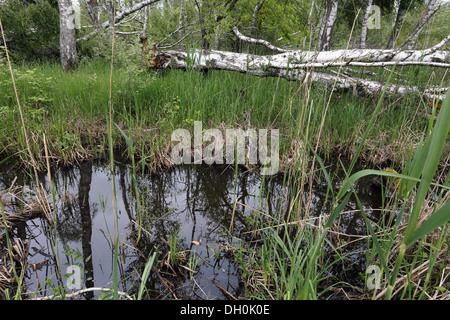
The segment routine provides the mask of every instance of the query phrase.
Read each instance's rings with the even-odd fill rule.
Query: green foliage
[[[206,40],[212,49],[246,51],[263,54],[270,53],[263,45],[250,45],[237,39],[231,31],[232,26],[237,26],[246,35],[267,40],[274,44],[291,48],[314,49],[326,1],[316,1],[315,6],[311,8],[312,1],[296,0],[265,0],[258,14],[255,27],[251,28],[255,7],[261,0],[236,1],[210,0],[184,1],[183,12],[180,12],[182,0],[167,0],[151,6],[147,31],[149,44],[158,43],[160,47],[177,43],[177,47],[182,48],[189,46],[200,48]],[[0,6],[0,13],[5,29],[11,54],[14,61],[56,59],[59,55],[59,23],[57,0],[40,0],[29,2],[18,0],[9,0]],[[142,26],[143,10],[137,12],[138,18],[120,26],[116,31],[125,31],[131,34],[116,36],[115,57],[116,64],[134,70],[139,70],[142,58],[138,34],[132,32],[141,30]],[[351,46],[358,46],[360,35],[360,28],[366,0],[341,0],[339,4],[338,18],[333,37],[333,48],[337,49],[346,46],[354,20],[359,11],[358,20],[352,36]],[[396,16],[397,8],[393,0],[374,0],[374,4],[381,8],[381,29],[368,29],[367,47],[384,47],[390,36]],[[446,23],[450,4],[444,2],[419,38],[419,47],[436,43],[449,33],[450,24]],[[77,48],[80,59],[96,57],[111,58],[111,37],[107,28],[86,41],[77,42]],[[407,11],[397,43],[404,41],[415,27],[427,1],[402,0],[399,5]],[[92,24],[84,6],[81,6],[82,14],[82,25],[88,26]],[[77,36],[81,37],[93,30],[93,26],[77,30]],[[178,32],[172,32],[179,27],[180,23],[186,27]],[[101,21],[106,21],[106,13],[102,12]],[[197,9],[197,2],[202,10]]]
[[[24,94],[25,100],[23,103],[37,107],[47,106],[52,102],[52,98],[49,95],[49,89],[55,80],[55,77],[43,77],[37,73],[37,68],[30,68],[16,71],[14,76],[18,90]],[[15,98],[13,95],[13,86],[11,78],[5,77],[5,79],[0,81],[0,88],[4,88],[5,99],[12,105],[15,104]],[[9,70],[2,70],[6,73],[9,73]]]
[[[2,21],[11,54],[15,60],[33,60],[54,59],[59,56],[59,16],[58,9],[54,7],[46,0],[39,0],[32,2],[26,2],[18,0],[10,0],[0,5],[0,17]]]
[[[137,300],[141,300],[143,296],[144,290],[146,290],[145,286],[149,276],[155,260],[156,258],[156,252],[154,252],[149,258],[146,263],[144,270],[142,274],[141,283],[139,289]]]
[[[182,257],[183,253],[179,248],[179,244],[181,233],[179,232],[179,228],[177,228],[169,234],[169,261],[171,266],[173,267],[177,267],[182,261]]]
[[[124,38],[116,34],[114,41],[115,41],[114,50],[114,65],[122,70],[126,70],[129,75],[138,72],[142,69],[141,60],[142,49],[137,35],[132,37]],[[108,28],[105,31],[97,34],[88,42],[83,42],[80,46],[80,52],[85,54],[83,58],[86,62],[93,58],[100,58],[106,61],[111,61],[112,51],[111,49],[112,45],[112,38]]]

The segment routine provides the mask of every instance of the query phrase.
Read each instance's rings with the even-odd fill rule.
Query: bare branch
[[[391,62],[380,66],[394,65],[394,62],[401,62],[401,66],[410,64],[415,65],[430,65],[434,64],[439,67],[446,67],[446,64],[450,63],[450,53],[447,51],[437,51],[441,48],[450,40],[450,34],[438,44],[428,49],[422,50],[379,49],[361,49],[339,50],[317,52],[313,51],[289,50],[277,47],[267,41],[253,38],[242,35],[235,26],[232,30],[238,38],[246,42],[263,45],[274,51],[282,53],[271,56],[266,56],[271,61],[281,60],[286,64],[286,57],[289,57],[291,63],[334,63],[337,65],[344,62],[365,62],[369,63],[384,62]]]
[[[187,27],[195,25],[199,23],[198,21],[196,22],[187,24],[179,27],[173,31],[163,39],[155,45],[158,47],[159,47],[159,45],[165,41],[173,35],[180,31],[181,30],[186,28]],[[185,36],[181,38],[183,39],[187,37]]]
[[[152,4],[161,1],[159,0],[145,0],[141,2],[137,4],[136,4],[130,8],[123,11],[116,15],[114,20],[116,24],[118,23],[128,16],[137,11],[143,8]],[[77,42],[80,41],[89,39],[89,38],[94,35],[99,31],[95,30],[93,31],[78,39],[77,38]],[[105,28],[109,27],[109,21],[107,21],[101,24],[101,28]]]
[[[303,32],[302,30],[295,32],[289,35],[292,37],[297,35]],[[284,39],[284,37],[280,37],[276,40],[279,41],[280,41]]]
[[[255,39],[244,35],[236,28],[238,27],[233,27],[233,31],[236,36],[241,40],[250,43],[263,45],[270,49],[271,50],[278,52],[283,52],[281,53],[289,52],[289,50],[286,50],[273,45],[269,42],[261,39]]]
[[[429,55],[435,52],[443,47],[450,39],[450,34],[440,42],[434,46],[428,49],[423,50],[424,52],[424,56],[427,55]]]
[[[185,35],[176,42],[172,44],[160,47],[157,48],[161,49],[165,49],[170,48],[177,46],[180,43],[186,38],[191,35],[191,34],[195,32],[196,31],[192,31]]]
[[[136,31],[115,31],[115,34],[125,35],[140,34],[140,32]]]

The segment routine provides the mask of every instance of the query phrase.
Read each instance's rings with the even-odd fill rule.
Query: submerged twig
[[[113,290],[109,288],[93,287],[91,288],[87,288],[77,291],[76,292],[64,295],[64,298],[70,298],[75,297],[84,293],[89,292],[95,291],[99,291],[106,292],[111,291]],[[46,296],[34,298],[33,300],[52,300],[59,297],[58,295],[49,295],[51,296]],[[129,300],[133,300],[133,298],[126,293],[121,291],[116,292],[121,296],[123,296]]]

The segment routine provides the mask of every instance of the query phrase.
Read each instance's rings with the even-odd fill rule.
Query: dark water
[[[243,234],[255,209],[263,210],[268,215],[281,217],[285,212],[286,200],[290,195],[290,189],[283,184],[283,177],[263,177],[220,166],[181,166],[159,175],[137,175],[141,211],[137,209],[137,203],[132,182],[130,165],[117,163],[115,173],[117,220],[115,224],[112,202],[112,175],[107,165],[96,163],[86,163],[70,169],[58,168],[51,174],[56,196],[55,202],[56,230],[50,228],[40,219],[35,219],[19,225],[12,231],[12,235],[30,241],[28,263],[32,266],[27,269],[25,290],[30,293],[39,290],[39,295],[51,295],[54,287],[59,284],[65,286],[68,280],[64,276],[69,265],[79,262],[85,272],[82,287],[111,287],[115,225],[120,240],[119,290],[136,295],[147,257],[153,252],[158,251],[158,261],[164,261],[169,250],[168,244],[171,234],[179,234],[178,250],[184,252],[183,265],[195,270],[195,274],[184,268],[173,270],[163,264],[158,264],[149,278],[146,286],[151,299],[230,299],[230,294],[237,298],[243,296],[238,267],[230,250],[246,238]],[[371,216],[376,220],[376,213],[369,210],[380,207],[380,194],[371,188],[368,181],[361,181],[356,187],[358,195]],[[365,225],[359,214],[349,213],[342,216],[340,223],[341,232],[348,234],[357,234],[365,232]],[[313,187],[311,216],[319,216],[321,212],[327,212],[326,188],[319,183]],[[17,175],[16,185],[26,186],[32,178],[4,167],[0,174],[0,190],[7,189]],[[137,228],[138,212],[142,212],[142,228],[138,236]],[[51,194],[47,177],[43,175],[41,179],[47,191]],[[99,293],[85,293],[84,298],[98,298]],[[347,210],[357,209],[355,202],[350,202]],[[336,188],[340,187],[340,178],[336,176]],[[232,220],[232,231],[233,237],[228,233]],[[51,280],[44,284],[46,278]]]

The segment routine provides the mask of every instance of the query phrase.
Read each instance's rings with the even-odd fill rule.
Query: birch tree
[[[78,60],[77,56],[76,47],[75,20],[74,12],[71,0],[58,0],[58,4],[60,17],[60,57],[61,63],[63,70],[67,71],[76,69],[78,64]]]
[[[110,19],[112,22],[113,20],[116,25],[127,17],[140,10],[155,3],[161,1],[159,0],[144,0],[144,1],[137,3],[130,7],[122,10],[122,11],[118,13],[116,11],[116,15],[111,20],[108,16],[108,21],[106,21],[100,24],[101,29],[108,28],[110,28],[110,23],[111,25]],[[82,41],[87,40],[92,36],[98,33],[99,31],[100,30],[95,30],[77,39],[76,41]]]
[[[326,0],[326,6],[319,33],[319,42],[318,51],[326,51],[330,50],[333,31],[336,23],[338,11],[338,6],[339,0]]]
[[[396,18],[395,23],[386,47],[388,49],[393,49],[401,28],[404,17],[407,11],[406,2],[405,0],[399,0]]]
[[[115,0],[105,0],[105,5],[107,13],[108,19],[108,24],[110,31],[110,32],[112,36],[114,28],[115,10]]]
[[[259,12],[264,4],[264,0],[260,1],[259,1],[255,7],[254,10],[252,17],[251,26],[250,25],[252,33],[254,33],[256,28],[257,21]]]
[[[99,31],[101,30],[99,15],[101,12],[101,6],[99,6],[97,1],[93,0],[84,0],[85,6],[89,16],[93,23],[95,28]]]
[[[372,6],[373,0],[367,0],[366,7],[364,13],[362,22],[361,37],[361,42],[360,46],[363,50],[366,46],[366,44],[367,34],[368,24],[369,16],[372,10]]]
[[[179,21],[178,25],[179,31],[179,36],[181,37],[185,34],[185,30],[183,27],[184,24],[186,19],[185,18],[187,11],[185,0],[181,0],[180,6]]]
[[[338,89],[351,90],[356,93],[373,96],[381,93],[384,87],[384,83],[377,81],[358,78],[340,74],[332,74],[312,69],[325,69],[331,66],[352,66],[381,67],[385,66],[425,64],[424,62],[410,61],[405,57],[403,58],[392,56],[392,59],[401,59],[397,61],[383,61],[387,56],[381,53],[377,56],[380,61],[372,63],[352,61],[353,56],[362,50],[357,50],[348,56],[341,52],[341,58],[336,61],[336,55],[328,56],[329,62],[307,62],[300,57],[305,57],[304,53],[300,52],[283,53],[269,56],[249,55],[245,53],[240,53],[210,50],[206,51],[198,50],[190,53],[180,50],[158,51],[156,55],[156,68],[191,69],[202,71],[213,69],[238,72],[261,77],[279,77],[291,81],[310,81],[322,84],[334,86]],[[418,88],[402,85],[390,84],[386,89],[386,94],[395,97],[407,94],[422,95],[429,100],[445,98],[448,88],[432,88],[422,91]],[[376,52],[372,50],[366,50],[365,57],[371,56]],[[450,68],[450,63],[440,63],[441,68]],[[439,66],[437,63],[429,62],[430,65]]]
[[[407,49],[411,49],[416,45],[418,38],[420,34],[423,30],[425,26],[433,15],[439,10],[440,6],[440,5],[437,4],[437,0],[430,0],[428,3],[427,7],[423,13],[422,12],[421,18],[418,23],[411,35],[408,38],[401,46],[401,47],[405,46]]]

